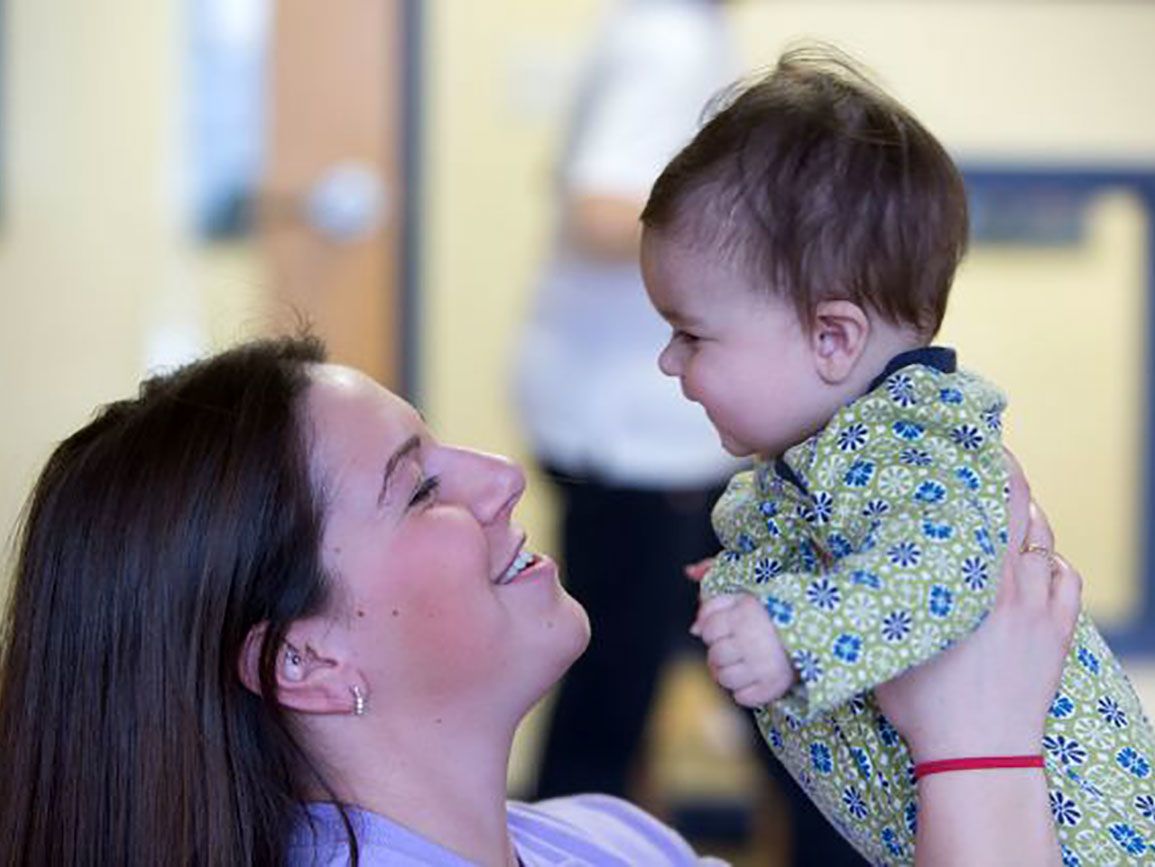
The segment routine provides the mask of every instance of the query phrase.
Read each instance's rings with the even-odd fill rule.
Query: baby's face
[[[659,233],[646,229],[642,241],[641,260],[646,289],[652,304],[674,330],[658,361],[663,373],[679,378],[685,398],[701,404],[719,434],[723,447],[734,456],[777,456],[821,427],[829,418],[828,398],[815,366],[813,340],[790,303],[760,290],[751,279],[729,264]]]

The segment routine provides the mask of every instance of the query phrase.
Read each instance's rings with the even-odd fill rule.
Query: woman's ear
[[[811,344],[817,372],[826,383],[832,385],[841,384],[849,377],[864,352],[870,335],[870,321],[862,307],[850,301],[842,300],[820,301],[815,309],[814,324],[811,333]]]
[[[326,631],[311,619],[292,623],[275,655],[274,672],[278,704],[303,713],[324,714],[348,714],[354,711],[356,691],[366,695],[366,685],[360,673],[341,661],[340,654],[326,651],[323,640]],[[260,680],[260,660],[268,629],[267,621],[252,627],[244,642],[238,662],[238,675],[247,689],[258,695],[263,692]]]

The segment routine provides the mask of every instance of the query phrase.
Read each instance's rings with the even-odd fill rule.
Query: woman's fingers
[[[1051,597],[1053,579],[1056,572],[1053,534],[1046,516],[1035,503],[1031,502],[1029,508],[1029,521],[1019,560],[1019,566],[1015,569],[1016,591],[1032,606],[1044,606]]]
[[[1072,637],[1081,607],[1082,577],[1064,558],[1057,554],[1054,557],[1054,570],[1051,582],[1051,597],[1059,626],[1066,630],[1068,645]]]
[[[1031,501],[1030,487],[1021,466],[1013,454],[1004,448],[1004,458],[1007,466],[1009,491],[1008,498],[1008,550],[1017,551],[1023,547],[1030,519],[1029,505]]]
[[[1038,611],[1047,605],[1051,596],[1051,586],[1053,574],[1052,555],[1038,550],[1029,550],[1022,552],[1014,552],[1007,554],[1011,561],[1011,570],[1009,575],[1004,575],[1004,581],[1008,582],[1008,595],[1017,603],[1031,610]]]
[[[1052,530],[1046,515],[1035,502],[1031,501],[1029,505],[1029,517],[1023,550],[1042,549],[1053,553],[1054,547],[1054,538]]]

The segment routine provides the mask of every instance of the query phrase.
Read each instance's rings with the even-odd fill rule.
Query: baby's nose
[[[661,372],[668,376],[680,376],[681,366],[678,350],[672,339],[666,345],[658,357],[658,365]]]

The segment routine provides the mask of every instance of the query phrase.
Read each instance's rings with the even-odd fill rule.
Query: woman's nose
[[[461,471],[467,483],[465,493],[468,498],[470,508],[480,523],[487,524],[502,519],[507,519],[524,492],[526,482],[525,473],[518,464],[503,456],[473,451],[462,451],[461,455],[467,464]]]

